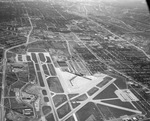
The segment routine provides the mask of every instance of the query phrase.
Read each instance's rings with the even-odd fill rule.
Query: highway
[[[71,53],[70,46],[68,40],[66,40],[66,39],[60,32],[60,34],[66,42],[69,54],[71,55],[69,56],[73,55]]]
[[[25,43],[24,43],[16,46],[14,46],[5,50],[4,52],[3,65],[3,70],[2,74],[3,72],[2,79],[2,87],[1,100],[1,104],[0,105],[2,105],[3,106],[2,109],[1,114],[2,112],[2,116],[5,114],[3,114],[4,112],[4,97],[5,99],[4,94],[4,88],[6,83],[5,82],[6,75],[7,61],[7,52],[9,52],[9,50],[22,46],[27,44]],[[4,121],[4,118],[5,117],[1,117],[1,121]],[[33,43],[36,41],[31,41],[33,42],[29,42],[29,43]]]
[[[29,44],[30,36],[33,30],[33,26],[31,20],[31,19],[27,13],[29,21],[31,26],[31,28],[28,35],[27,34],[27,38],[26,45],[28,45]]]
[[[2,87],[1,100],[1,104],[0,105],[2,106],[1,109],[2,107],[1,115],[2,117],[1,116],[1,121],[4,121],[4,117],[5,119],[4,114],[5,116],[4,111],[4,98],[5,84],[6,71],[7,65],[7,59],[6,55],[8,50],[5,50],[4,54],[3,63],[3,70],[2,83]]]
[[[5,81],[6,77],[7,62],[7,52],[12,49],[15,48],[25,45],[30,44],[28,43],[33,43],[36,41],[29,42],[29,39],[32,32],[33,28],[32,24],[31,19],[27,13],[31,26],[31,31],[30,29],[28,36],[27,34],[27,39],[26,43],[21,44],[16,46],[14,46],[5,50],[4,52],[3,65],[3,70],[2,81],[2,85],[1,100],[1,104],[0,104],[2,109],[1,114],[2,118],[1,116],[1,121],[4,121],[5,120],[5,116],[3,115],[5,115],[4,110],[5,106],[4,108],[4,100],[5,96],[4,98],[5,89],[4,91],[6,83]]]
[[[33,30],[33,25],[31,19],[31,17],[30,17],[26,8],[25,4],[24,4],[26,11],[28,19],[30,23],[31,28],[27,36],[26,46],[27,44],[28,46],[28,44],[30,40],[30,36]]]

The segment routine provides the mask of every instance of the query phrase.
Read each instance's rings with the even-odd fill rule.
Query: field
[[[97,95],[94,99],[102,99],[113,98],[117,98],[117,95],[113,92],[116,92],[114,91],[118,89],[112,84],[111,85]]]
[[[15,92],[11,89],[10,88],[9,95],[11,97],[12,97],[16,96]]]
[[[50,72],[52,76],[56,76],[56,72],[53,65],[52,64],[48,64],[48,67]]]
[[[42,109],[43,114],[46,115],[52,111],[50,110],[52,110],[50,106],[43,106]]]
[[[42,62],[45,62],[46,61],[45,57],[43,53],[38,53],[39,57]]]
[[[16,73],[19,80],[25,82],[26,84],[29,80],[28,79],[28,71],[20,71]]]
[[[0,72],[0,87],[2,84],[2,74]]]
[[[16,109],[19,108],[19,109],[23,108],[23,109],[28,107],[25,103],[19,102],[14,98],[10,98],[11,107],[12,109]]]
[[[57,109],[57,111],[59,118],[61,118],[68,114],[71,110],[69,104],[67,103],[65,104],[61,107]]]
[[[3,52],[4,50],[0,48],[0,63],[2,60],[3,56]]]
[[[36,48],[32,49],[34,48],[30,48],[29,47],[28,52],[47,52],[43,49],[39,48],[38,49]]]
[[[35,53],[31,53],[32,59],[34,62],[34,63],[38,63],[37,58]]]
[[[114,83],[121,89],[126,89],[127,87],[127,83],[126,85],[127,80],[123,77],[112,75],[111,76],[117,79],[115,81]]]
[[[58,78],[59,77],[49,77],[47,80],[47,81],[49,88],[52,92],[59,93],[63,93],[64,91]]]
[[[94,87],[87,92],[90,97],[92,95],[99,90],[97,87]]]
[[[15,89],[16,88],[20,89],[27,83],[25,83],[21,81],[19,81],[15,82],[15,83],[11,85],[11,89]]]
[[[27,61],[31,61],[31,57],[27,55]]]
[[[1,100],[2,89],[1,87],[0,90],[0,98]],[[1,102],[1,101],[0,100],[0,102]]]
[[[51,63],[51,61],[50,57],[46,56],[47,61],[45,62],[47,63]]]
[[[9,86],[16,82],[18,80],[16,74],[12,72],[13,73],[9,72],[6,74],[6,84]]]
[[[77,110],[76,114],[78,121],[84,121],[92,115],[93,115],[96,121],[103,121],[103,119],[102,114],[101,116],[97,108],[94,103],[90,102],[88,103],[78,111]]]
[[[116,118],[119,118],[121,116],[126,115],[130,116],[135,114],[135,113],[128,111],[123,110],[115,108],[110,107],[112,108],[109,107],[110,110]]]
[[[35,64],[36,70],[36,71],[40,71],[40,69],[39,64]]]
[[[77,97],[72,100],[73,102],[77,102],[80,101],[78,102],[83,101],[89,98],[87,96],[86,94],[83,94]]]
[[[5,98],[4,101],[4,105],[6,108],[10,108],[11,106],[9,99],[10,98]]]
[[[119,99],[114,99],[116,100],[109,100],[103,101],[103,102],[110,104],[119,106],[131,109],[136,110],[134,106],[133,108],[133,105],[129,102],[123,102]]]
[[[49,115],[45,117],[47,121],[55,121],[53,114],[52,113],[50,114]]]
[[[102,82],[101,82],[97,85],[100,89],[101,88],[105,85],[110,81],[113,79],[110,77],[105,77]]]
[[[29,73],[28,77],[29,75],[29,80],[32,81],[37,77],[35,77],[36,75],[35,68],[34,67],[34,63],[32,62],[28,62]]]
[[[53,101],[56,108],[57,107],[63,103],[67,101],[67,99],[65,95],[56,95],[53,97]]]
[[[68,66],[65,61],[57,61],[57,62],[60,67],[64,67]]]
[[[48,97],[44,97],[44,101],[47,102],[49,102],[49,98]]]
[[[103,115],[104,119],[109,120],[115,117],[113,115],[111,112],[108,107],[103,105],[97,104],[97,108],[98,108],[100,113]]]
[[[74,121],[76,120],[72,117],[74,116],[69,117],[66,121]]]
[[[45,91],[43,88],[42,93],[43,95],[47,95],[46,89]]]
[[[42,65],[43,69],[43,70],[46,75],[50,75],[47,67],[46,64],[44,64]]]
[[[41,72],[37,72],[39,82],[41,87],[44,87],[45,85],[43,81],[43,76],[42,78]]]

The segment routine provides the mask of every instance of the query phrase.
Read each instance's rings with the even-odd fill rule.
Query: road
[[[101,27],[110,33],[123,40],[126,42],[140,51],[142,51],[145,56],[150,59],[150,55],[148,55],[145,51],[131,43],[132,42],[129,42],[126,40],[111,32],[111,31],[100,25],[96,22],[89,18],[74,12],[70,12],[68,11],[66,12],[71,13],[85,18],[96,24],[96,25]],[[148,90],[150,90],[150,89],[146,87],[140,83],[135,81],[130,77],[121,72],[117,70],[113,67],[110,66],[103,61],[99,59],[99,60],[112,69],[119,74],[125,77],[130,80],[131,80],[135,83],[138,84],[144,88],[146,88]],[[80,38],[79,39],[80,41]]]
[[[6,53],[7,55],[7,51],[6,49],[4,53],[3,66],[3,70],[2,83],[2,87],[1,100],[1,104],[0,104],[2,107],[1,106],[2,109],[1,114],[2,118],[1,116],[1,121],[4,121],[4,117],[5,119],[4,114],[5,116],[4,111],[4,97],[5,83],[6,72],[7,64],[7,60]]]
[[[72,32],[73,35],[76,36],[77,39],[91,52],[96,58],[98,60],[103,63],[108,67],[115,71],[116,72],[129,79],[132,80],[132,78],[127,76],[123,73],[117,70],[113,67],[112,67],[109,65],[103,60],[96,55],[92,50],[88,48],[84,42],[80,40],[80,39],[76,34]],[[75,110],[71,111],[67,116],[67,117],[64,117],[63,120],[67,119],[68,117],[69,116],[73,113],[74,113],[78,110],[87,103],[82,103],[82,104],[78,106]],[[130,44],[131,45],[135,47],[139,50],[141,51],[147,56],[148,55],[144,52],[143,51],[144,50],[142,50],[131,43],[130,43],[126,40],[125,40],[122,38],[120,39],[122,39]],[[119,36],[116,35],[109,30],[108,30],[102,26],[101,27],[110,33],[120,38]],[[91,21],[95,23],[97,24],[95,25],[101,26],[99,24],[92,20],[87,17],[85,18],[87,18]],[[140,111],[132,110],[133,112],[138,113],[142,113]],[[139,83],[137,82],[136,82],[133,80],[135,83]],[[90,99],[89,97],[88,102]],[[128,110],[129,109],[126,109],[124,110]],[[131,110],[129,108],[130,112]]]
[[[146,54],[146,52],[140,48],[136,46],[130,42],[129,42],[126,40],[113,33],[109,30],[105,28],[104,27],[99,25],[99,24],[94,21],[90,19],[92,22],[96,23],[96,24],[104,29],[110,33],[123,40],[126,42],[140,51],[142,51],[145,56],[150,59],[150,55]],[[131,80],[135,83],[138,84],[147,89],[150,90],[150,89],[146,87],[140,83],[135,81],[130,77],[121,72],[120,72],[114,68],[112,67],[111,67],[113,70],[127,78]],[[109,65],[109,67],[110,67],[110,66]]]
[[[24,9],[25,7],[27,17],[29,21],[31,28],[27,36],[26,47],[28,45],[30,38],[30,36],[33,30],[33,25],[31,19],[31,18],[28,13],[28,11],[24,3],[23,2]]]
[[[26,43],[25,43],[18,45],[12,47],[5,50],[4,52],[3,65],[3,70],[2,81],[2,85],[1,100],[1,104],[0,104],[2,107],[1,106],[2,109],[1,114],[2,118],[1,116],[1,121],[4,121],[5,117],[4,114],[5,116],[4,111],[4,106],[5,108],[4,104],[4,100],[5,96],[4,98],[5,89],[4,91],[6,83],[5,81],[6,77],[7,60],[7,52],[12,49],[15,48],[25,45],[29,45],[27,44],[32,43],[36,41],[29,42],[29,39],[31,34],[33,30],[33,26],[31,20],[31,19],[27,13],[27,16],[29,20],[31,27],[31,28],[28,35],[27,34],[27,39]]]
[[[145,56],[150,59],[150,55],[149,55],[143,50],[139,47],[134,45],[134,44],[130,42],[115,34],[106,28],[102,26],[93,20],[91,19],[87,16],[81,15],[77,13],[71,12],[67,10],[68,13],[76,14],[76,15],[86,18],[97,25],[101,27],[113,35],[114,35],[119,38],[125,41],[129,44],[134,47],[140,51],[142,51]]]
[[[31,16],[30,18],[27,12],[27,16],[29,20],[31,27],[31,28],[27,36],[26,46],[27,45],[28,45],[30,38],[30,36],[33,30],[33,25],[31,20]]]
[[[72,55],[71,52],[69,43],[67,39],[60,33],[59,33],[61,36],[66,42],[69,54],[70,54],[70,57]]]
[[[25,45],[27,44],[25,43],[15,46],[12,47],[5,50],[4,52],[3,65],[3,69],[2,82],[2,87],[1,100],[1,104],[0,105],[4,106],[2,108],[1,106],[2,110],[2,116],[1,121],[4,121],[4,116],[3,118],[4,113],[3,115],[4,111],[4,107],[5,107],[4,104],[4,97],[5,99],[4,94],[4,89],[6,84],[5,81],[6,75],[7,61],[7,52],[12,49]],[[31,41],[33,42],[29,42],[29,43],[33,43],[37,41]]]

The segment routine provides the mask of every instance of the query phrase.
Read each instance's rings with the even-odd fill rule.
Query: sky
[[[145,0],[67,0],[70,1],[89,1],[87,2],[92,1],[90,2],[95,1],[109,1],[107,2],[111,1],[112,2],[121,1],[125,2],[124,1],[128,2],[132,2],[136,1],[145,2]]]

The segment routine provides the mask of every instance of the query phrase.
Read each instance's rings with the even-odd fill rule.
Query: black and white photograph
[[[150,7],[149,0],[0,0],[0,121],[150,121]]]

